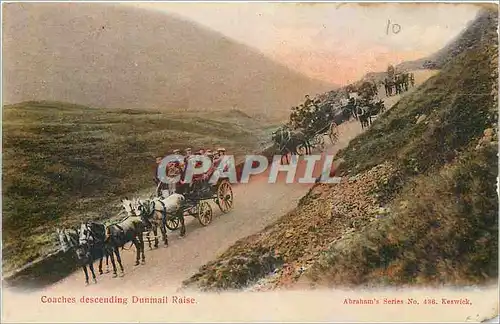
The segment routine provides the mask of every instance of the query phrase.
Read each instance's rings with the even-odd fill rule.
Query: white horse
[[[176,215],[180,222],[181,226],[181,236],[185,236],[185,228],[182,208],[186,198],[180,194],[174,193],[163,199],[159,198],[152,198],[143,200],[139,199],[136,199],[128,205],[131,206],[133,214],[140,217],[145,220],[153,233],[155,238],[155,247],[158,247],[158,226],[162,234],[162,239],[165,245],[168,246],[168,239],[166,229],[167,215]],[[151,242],[149,238],[149,231],[147,235],[149,245],[151,249]]]
[[[136,208],[138,203],[137,199],[133,198],[135,199],[131,200],[126,197],[125,198],[121,200],[122,204],[123,207],[128,217],[129,216],[136,216],[134,212],[134,211]]]

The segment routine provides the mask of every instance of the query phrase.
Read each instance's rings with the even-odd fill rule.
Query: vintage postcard
[[[493,2],[464,3],[244,2],[2,2],[2,323],[296,322],[498,322],[498,5]]]

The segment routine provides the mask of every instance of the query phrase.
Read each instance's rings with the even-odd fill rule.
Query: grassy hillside
[[[287,117],[289,108],[304,97],[306,93],[314,94],[333,89],[332,85],[321,81],[313,80],[272,60],[255,50],[199,25],[159,11],[135,8],[118,4],[76,3],[11,3],[3,6],[3,97],[4,103],[14,103],[32,100],[46,100],[67,102],[97,107],[137,109],[154,109],[164,111],[203,111],[239,109],[247,114],[279,119]]]
[[[451,51],[448,57],[442,58],[443,68],[439,74],[430,80],[415,93],[403,99],[375,126],[351,143],[341,156],[345,161],[339,171],[345,174],[362,174],[376,166],[387,163],[393,167],[392,174],[379,183],[375,193],[378,203],[388,209],[381,220],[373,223],[344,241],[334,243],[313,267],[312,278],[331,284],[359,284],[368,282],[396,284],[411,283],[442,283],[461,284],[480,283],[498,277],[498,198],[496,190],[496,179],[498,171],[498,141],[497,137],[498,107],[498,72],[497,12],[482,13],[456,43],[468,45],[460,47],[461,52]]]
[[[112,216],[119,210],[115,206],[120,196],[136,192],[141,189],[149,188],[153,191],[153,166],[155,157],[175,149],[225,146],[231,153],[242,154],[259,149],[261,142],[269,138],[265,130],[257,129],[255,121],[239,111],[213,113],[209,115],[197,114],[166,114],[136,110],[99,109],[56,102],[26,102],[22,104],[3,106],[3,245],[4,271],[34,259],[54,247],[53,230],[55,226],[75,225],[79,220],[89,218],[100,219]]]
[[[199,272],[186,281],[185,285],[209,290],[239,288],[265,277],[264,286],[271,288],[292,286],[299,280],[325,285],[438,284],[480,284],[498,276],[498,197],[496,191],[498,164],[497,114],[498,102],[498,46],[495,20],[483,21],[484,35],[447,63],[440,72],[394,106],[367,131],[350,142],[349,146],[338,154],[343,182],[337,185],[318,184],[302,199],[297,208],[260,233],[239,241],[216,260],[202,267]]]

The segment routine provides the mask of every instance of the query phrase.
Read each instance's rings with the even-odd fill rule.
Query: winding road
[[[180,239],[178,231],[169,232],[169,246],[164,248],[161,242],[158,249],[149,250],[146,242],[146,261],[144,265],[134,266],[135,252],[134,248],[121,252],[126,274],[113,279],[111,273],[98,276],[97,284],[84,285],[84,276],[81,270],[76,271],[66,278],[44,289],[21,293],[7,289],[3,291],[4,310],[10,312],[2,314],[6,320],[26,321],[48,319],[52,322],[60,320],[67,321],[68,316],[77,316],[71,313],[72,307],[65,307],[62,311],[60,305],[48,305],[40,302],[40,296],[61,296],[65,294],[95,295],[146,292],[150,294],[159,292],[175,293],[182,281],[196,272],[201,266],[215,258],[238,240],[261,230],[295,207],[300,198],[304,196],[313,184],[289,183],[285,181],[286,174],[280,172],[277,183],[268,183],[269,167],[266,172],[252,177],[248,184],[241,184],[233,186],[234,200],[234,209],[225,215],[214,205],[214,218],[209,226],[203,227],[192,217],[186,218],[187,236]],[[133,321],[119,308],[123,305],[110,305],[106,304],[97,310],[89,308],[80,308],[72,310],[83,317],[68,317],[80,321],[86,320],[117,321]],[[348,145],[349,141],[362,132],[360,125],[356,120],[339,126],[340,140],[334,145],[327,145],[325,153],[332,155]],[[149,320],[171,321],[176,320],[195,321],[199,320],[206,321],[222,319],[214,315],[209,317],[206,313],[186,316],[187,309],[173,315],[149,314]],[[437,71],[415,71],[417,86]],[[305,169],[305,161],[301,160],[298,165],[295,179],[302,177]],[[391,107],[399,100],[399,96],[384,98],[387,107]],[[323,164],[325,152],[315,169],[314,175],[319,177]],[[153,311],[152,305],[142,305],[140,313]],[[98,316],[99,312],[110,315],[105,319]],[[412,88],[404,94],[410,93],[417,88]],[[144,318],[137,313],[137,318]]]
[[[125,285],[129,287],[178,287],[182,281],[197,271],[199,267],[208,262],[224,251],[238,240],[259,231],[276,220],[281,216],[296,207],[297,203],[301,197],[305,195],[313,184],[299,184],[296,180],[304,175],[305,167],[305,161],[301,160],[298,164],[294,183],[286,183],[284,172],[280,172],[276,183],[268,183],[269,167],[266,172],[252,176],[248,184],[238,184],[233,186],[234,200],[234,209],[224,215],[213,203],[214,216],[211,224],[206,227],[202,227],[197,220],[189,216],[186,219],[187,236],[179,239],[179,231],[168,232],[169,246],[165,248],[161,242],[158,249],[149,250],[146,242],[146,265],[134,266],[135,256],[135,248],[122,252],[122,259],[125,270],[125,276],[112,279],[111,274],[98,276],[98,285],[92,284],[85,290],[105,289]],[[353,121],[339,125],[340,139],[334,146],[326,139],[326,154],[334,155],[339,150],[347,146],[350,140],[362,132],[359,122]],[[77,288],[84,288],[84,279],[83,272],[79,269],[64,279],[42,290],[49,292],[60,289]],[[425,80],[430,73],[423,71],[415,71],[417,86]],[[384,98],[388,108],[398,102],[400,95]],[[314,175],[319,177],[325,154],[324,152],[321,159],[317,164]],[[411,88],[406,94],[417,88]]]

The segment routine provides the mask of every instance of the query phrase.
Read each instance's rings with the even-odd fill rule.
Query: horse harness
[[[92,228],[89,224],[89,222],[88,222],[84,225],[86,226],[87,234],[86,239],[88,243],[88,240],[89,236],[92,237],[92,242],[93,240],[94,244],[101,243],[101,240],[99,238],[96,234],[92,229]],[[96,223],[95,223],[93,224],[98,224]],[[102,242],[103,244],[104,242],[104,241]]]
[[[120,231],[123,237],[124,235],[125,237],[125,231],[122,226],[119,226],[121,225],[114,223],[116,224],[112,224],[108,225],[108,229],[112,226],[116,226]],[[134,244],[132,241],[128,249],[126,247],[125,249],[125,244],[122,246],[122,250],[130,250],[130,249]],[[106,231],[106,240],[109,239],[109,233],[110,232]],[[123,219],[123,221],[129,218],[129,216],[127,216],[127,217]]]

